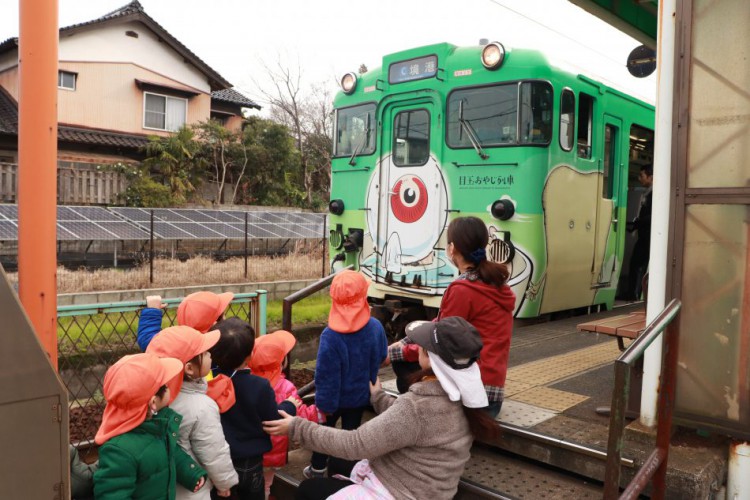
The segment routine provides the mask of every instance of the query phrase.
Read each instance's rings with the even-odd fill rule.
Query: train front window
[[[422,109],[399,112],[394,119],[393,162],[398,167],[424,165],[428,160],[430,151],[429,142],[429,133],[430,119],[428,111]]]
[[[375,111],[376,107],[373,103],[336,110],[336,130],[334,152],[335,157],[367,155],[374,153],[376,134]]]
[[[455,148],[473,147],[472,138],[481,146],[486,147],[525,144],[548,144],[551,138],[552,124],[552,88],[547,82],[515,82],[491,86],[458,90],[451,93],[448,99],[446,142],[449,146]]]

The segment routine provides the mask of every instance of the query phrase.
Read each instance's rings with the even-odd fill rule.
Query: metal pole
[[[327,240],[326,235],[327,219],[327,215],[324,215],[323,220],[323,227],[321,243],[322,257],[322,268],[321,277],[326,277],[326,246]]]
[[[245,234],[244,235],[244,276],[247,281],[248,277],[248,214],[249,213],[245,212],[244,223],[244,230]]]
[[[58,0],[19,0],[19,133],[18,202],[19,214],[18,245],[19,297],[34,329],[53,366],[57,369],[56,268],[57,126],[58,30]]]
[[[623,442],[623,432],[626,404],[629,395],[630,375],[630,365],[618,359],[615,363],[615,378],[613,392],[613,402],[610,413],[609,433],[607,462],[605,471],[604,492],[603,498],[607,500],[617,499],[619,495],[620,470]]]
[[[666,299],[666,276],[669,266],[667,262],[667,250],[670,231],[669,226],[672,198],[672,182],[671,178],[672,152],[673,104],[675,79],[676,0],[661,0],[659,4],[658,46],[657,50],[658,70],[658,81],[655,134],[652,228],[650,245],[649,288],[647,310],[647,322],[652,321],[657,313],[665,307]],[[662,340],[658,339],[645,353],[641,396],[640,423],[651,428],[656,425],[656,412],[662,355]]]
[[[150,210],[150,246],[149,253],[150,275],[150,283],[153,284],[154,280],[154,210]]]
[[[659,391],[658,418],[656,441],[657,449],[663,450],[664,458],[654,475],[652,496],[653,500],[661,500],[665,498],[666,492],[666,481],[669,447],[671,435],[672,415],[674,407],[678,361],[679,337],[679,317],[673,320],[667,327],[665,345],[665,351],[663,370],[664,379]]]

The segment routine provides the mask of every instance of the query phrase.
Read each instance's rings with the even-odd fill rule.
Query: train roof
[[[480,61],[483,45],[461,47],[448,43],[440,43],[405,50],[383,56],[382,65],[358,76],[357,86],[352,94],[348,95],[342,91],[338,92],[334,100],[334,106],[338,108],[365,102],[379,101],[385,93],[390,94],[420,90],[426,87],[449,90],[457,87],[495,83],[499,81],[512,81],[530,79],[559,80],[574,88],[595,90],[602,95],[607,93],[653,110],[653,105],[614,88],[586,75],[570,64],[563,61],[551,61],[542,51],[530,49],[505,47],[506,52],[505,59],[501,67],[495,70],[487,70]],[[389,83],[389,69],[395,64],[418,60],[430,56],[437,56],[438,68],[435,77],[397,83]]]

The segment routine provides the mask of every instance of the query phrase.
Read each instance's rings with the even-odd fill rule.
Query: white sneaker
[[[326,477],[327,469],[319,470],[313,468],[312,465],[309,465],[303,469],[303,476],[308,479],[315,478],[322,478]]]

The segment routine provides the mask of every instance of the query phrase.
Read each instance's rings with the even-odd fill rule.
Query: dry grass
[[[175,259],[156,259],[154,263],[154,283],[149,282],[149,263],[132,269],[106,269],[92,270],[82,269],[74,271],[58,266],[57,277],[58,293],[68,293],[149,288],[159,288],[254,282],[262,282],[319,278],[322,271],[322,258],[320,254],[295,252],[277,257],[253,256],[248,258],[248,278],[244,277],[244,258],[238,257],[221,262],[202,256],[197,256],[183,262]],[[12,283],[17,283],[17,273],[9,273],[8,276]]]

